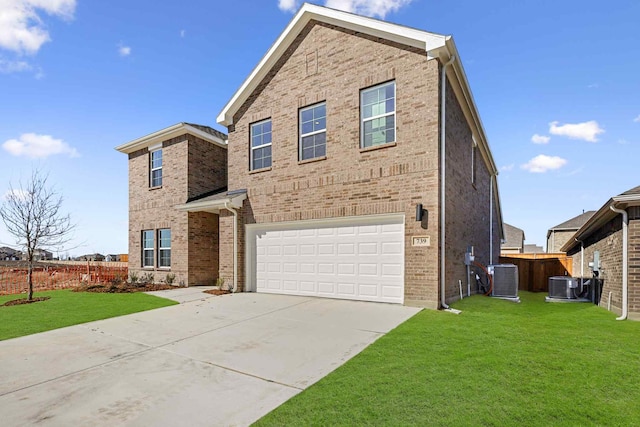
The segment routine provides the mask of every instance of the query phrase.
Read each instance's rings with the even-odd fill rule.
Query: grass
[[[544,302],[544,294],[523,293],[521,304],[479,296],[469,298],[452,305],[463,312],[459,315],[443,312],[423,311],[377,341],[337,370],[258,421],[259,426],[312,425],[549,426],[585,426],[594,425],[623,426],[640,425],[640,322],[617,322],[613,314],[591,304],[556,304]]]
[[[178,303],[169,300],[142,293],[118,294],[75,292],[68,290],[37,292],[33,297],[50,296],[49,300],[28,304],[4,307],[0,307],[0,340],[8,339],[82,323],[138,312],[173,305]],[[0,305],[10,300],[24,298],[24,295],[13,295],[9,296],[0,296]]]

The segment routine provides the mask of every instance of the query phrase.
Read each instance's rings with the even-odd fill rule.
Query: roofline
[[[216,213],[223,209],[228,205],[233,208],[241,208],[245,199],[248,197],[246,191],[241,193],[229,194],[227,198],[222,199],[198,201],[189,202],[184,204],[174,206],[175,209],[185,212],[211,212]]]
[[[357,31],[403,44],[423,49],[429,52],[445,45],[446,36],[428,32],[346,12],[316,5],[304,3],[285,29],[233,96],[220,113],[217,118],[218,123],[227,127],[233,124],[233,116],[249,97],[295,39],[303,28],[312,20],[318,21]]]
[[[571,239],[559,249],[563,252],[568,252],[578,245],[578,242],[582,241],[596,230],[617,216],[618,214],[610,209],[612,206],[622,209],[626,209],[633,206],[640,206],[640,194],[635,195],[621,195],[612,197],[597,211],[590,218],[582,227],[578,229]]]
[[[134,152],[140,149],[146,148],[183,134],[188,133],[201,138],[207,141],[226,149],[227,147],[227,142],[216,136],[201,130],[184,122],[181,122],[174,125],[131,141],[114,148],[118,151],[127,154]]]

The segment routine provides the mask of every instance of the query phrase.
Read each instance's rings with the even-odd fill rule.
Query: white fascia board
[[[244,201],[247,197],[246,193],[242,193],[222,199],[203,201],[196,201],[175,206],[176,210],[188,212],[212,212],[216,213],[225,208],[225,205],[237,209],[242,207]]]
[[[145,148],[159,144],[169,139],[188,133],[201,138],[216,145],[227,148],[227,142],[216,136],[184,123],[179,123],[174,125],[116,147],[115,150],[128,154],[143,148]]]
[[[312,20],[319,21],[395,42],[423,49],[429,53],[445,46],[446,37],[444,36],[353,14],[328,8],[305,3],[258,64],[223,109],[216,119],[218,123],[227,127],[233,124],[233,116],[272,68],[303,29]]]

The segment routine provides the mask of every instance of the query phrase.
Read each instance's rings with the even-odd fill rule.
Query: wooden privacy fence
[[[541,253],[533,254],[510,254],[500,256],[500,263],[507,264],[514,264],[518,267],[519,281],[519,290],[534,292],[548,292],[548,278],[554,276],[571,276],[573,263],[572,258],[563,253],[553,253],[549,254]]]
[[[115,280],[126,280],[128,276],[127,263],[109,263],[83,262],[85,263],[67,264],[39,263],[33,270],[33,277],[34,291],[40,291],[73,288],[85,283],[103,283]],[[7,263],[0,265],[0,295],[17,294],[26,292],[28,287],[27,280],[27,267],[22,263],[15,264]]]

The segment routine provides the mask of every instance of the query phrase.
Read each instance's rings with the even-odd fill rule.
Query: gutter
[[[455,61],[456,57],[452,55],[442,68],[441,81],[441,106],[440,110],[441,114],[440,122],[441,176],[440,203],[441,203],[440,222],[440,285],[441,305],[443,309],[453,311],[446,303],[445,283],[446,275],[445,255],[446,223],[446,166],[446,83],[447,85],[446,71],[447,67]]]
[[[628,315],[628,249],[627,251],[628,243],[628,216],[627,211],[616,207],[615,203],[610,206],[611,210],[622,215],[622,228],[623,232],[622,253],[622,311],[621,316],[616,318],[616,320],[625,320]]]

